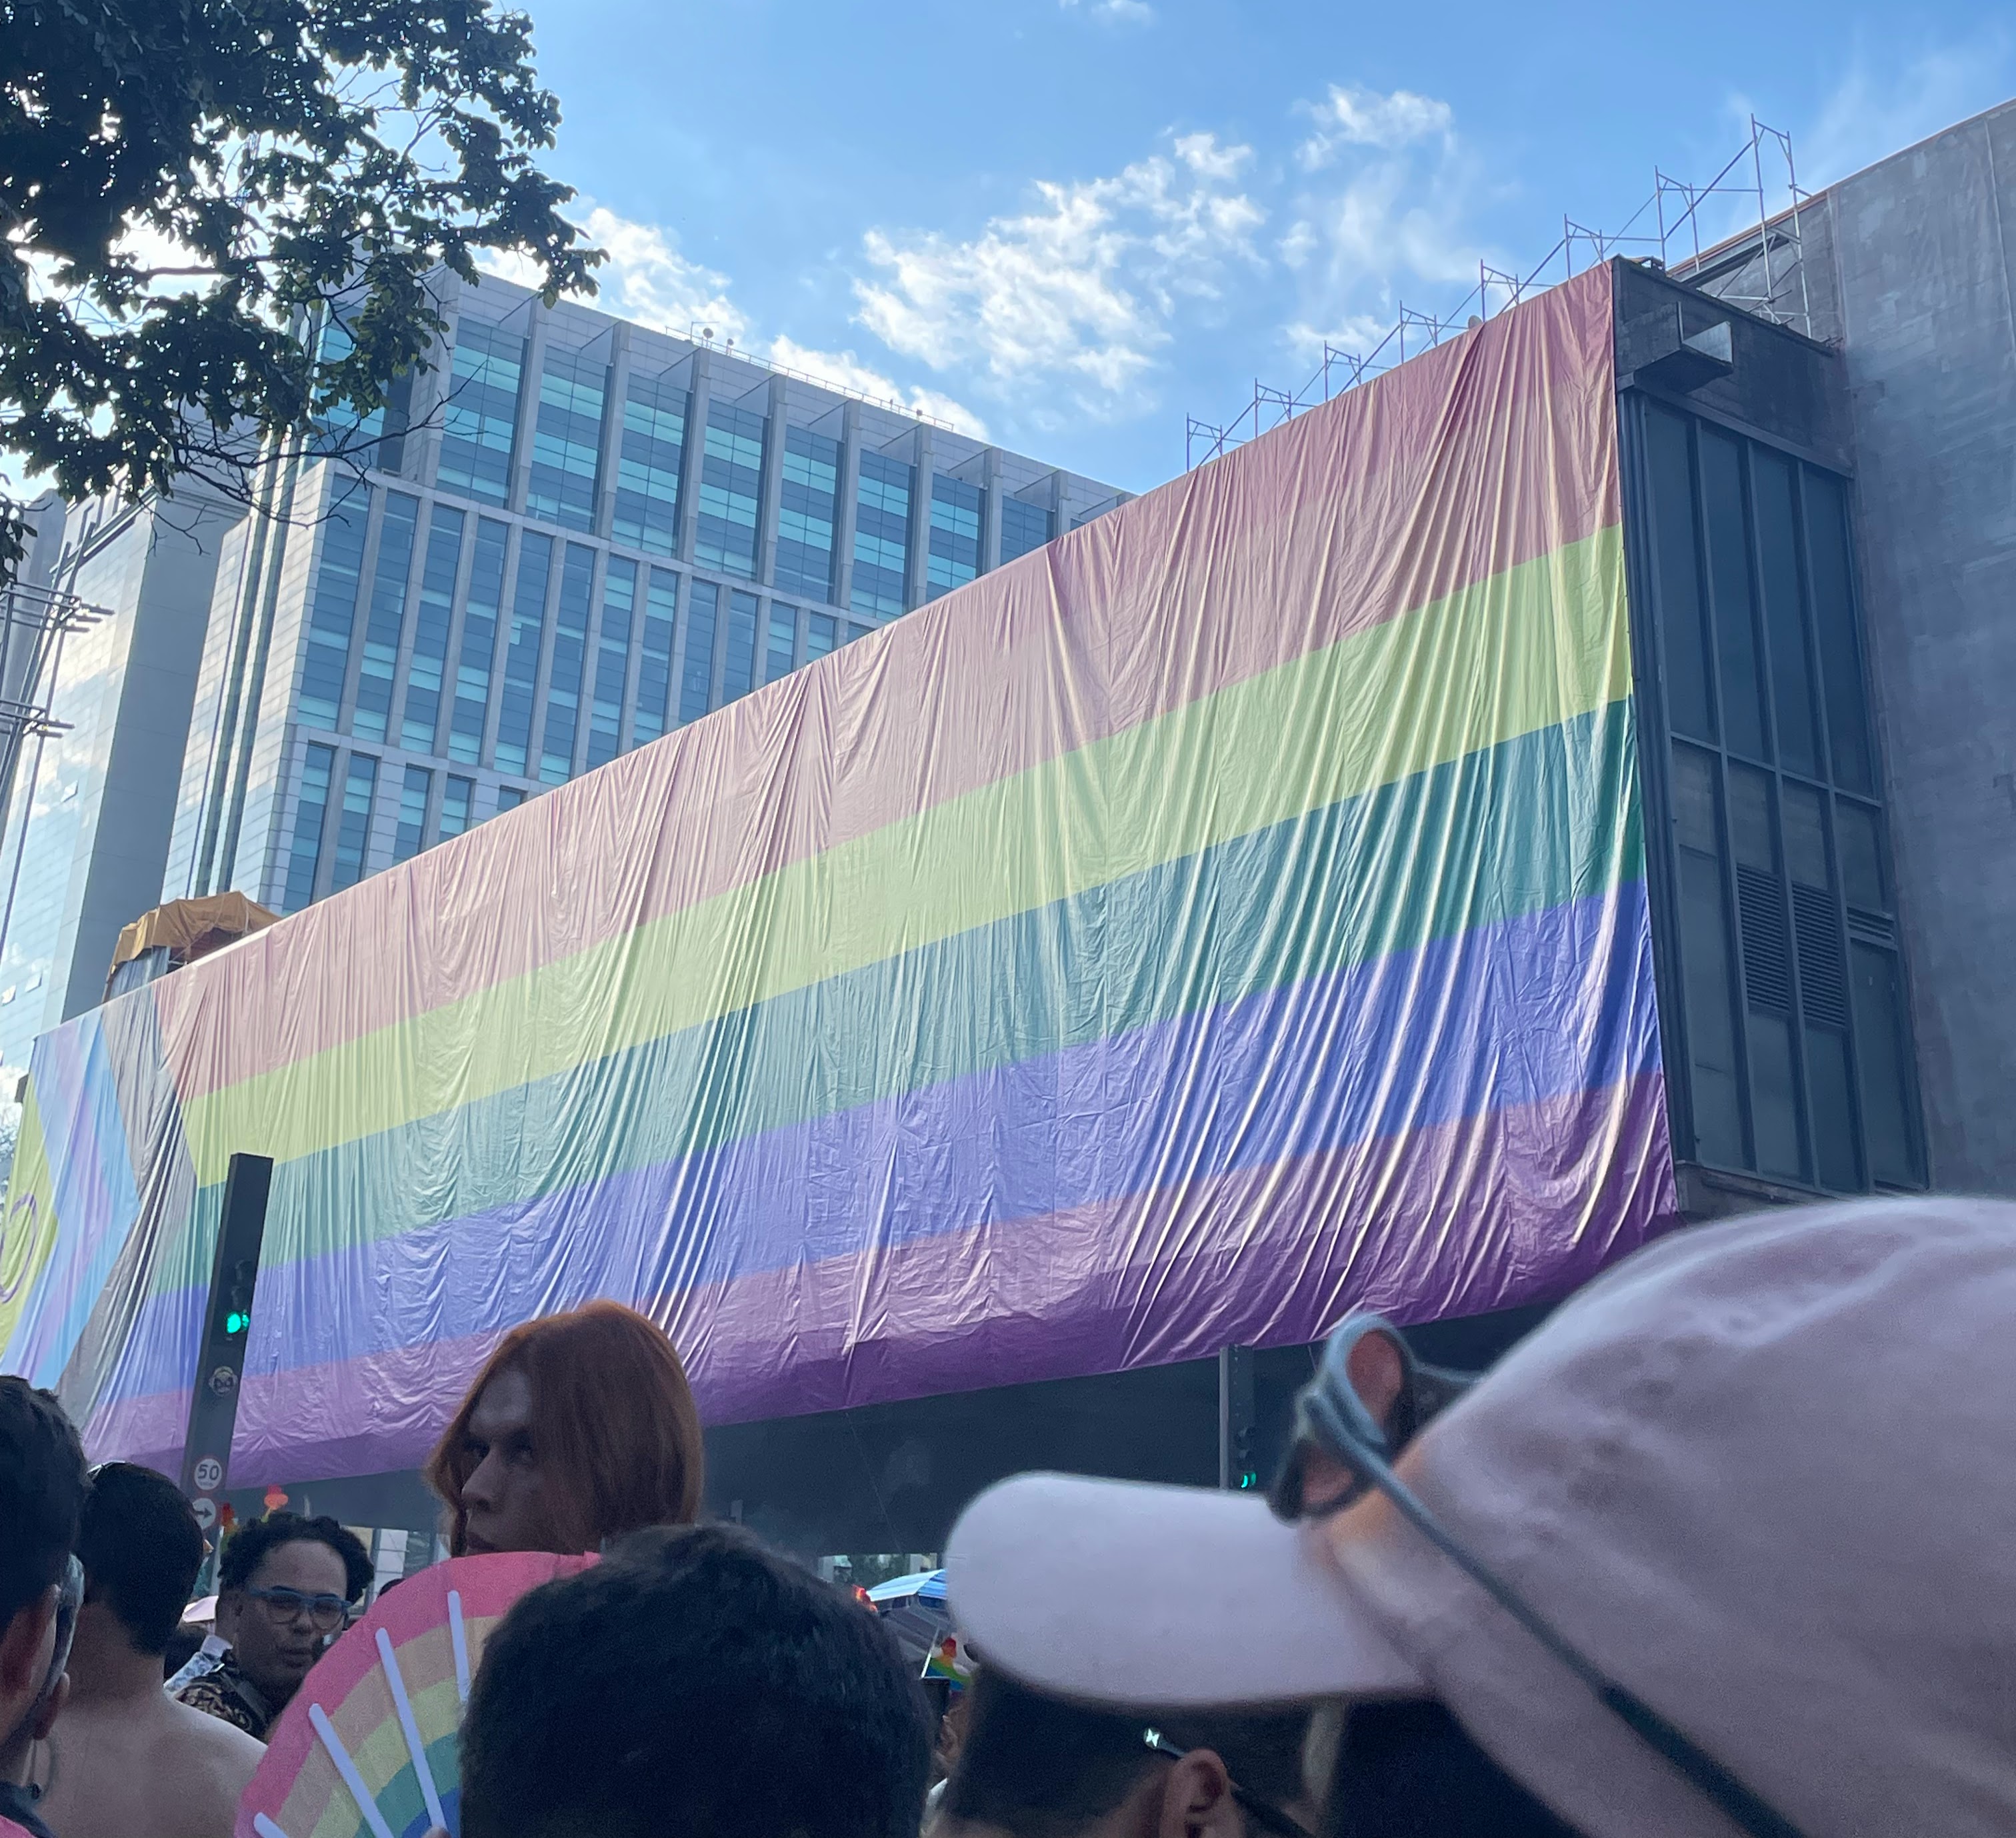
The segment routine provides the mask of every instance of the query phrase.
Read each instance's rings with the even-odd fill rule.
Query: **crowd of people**
[[[952,1607],[977,1669],[942,1719],[873,1611],[736,1525],[703,1523],[700,1419],[675,1349],[645,1317],[604,1303],[517,1329],[485,1364],[428,1465],[452,1552],[599,1553],[599,1560],[520,1597],[482,1649],[462,1726],[459,1829],[471,1838],[1424,1838],[1846,1837],[2016,1833],[2016,1207],[1934,1198],[1797,1209],[1672,1234],[1586,1286],[1474,1386],[1417,1369],[1398,1332],[1365,1317],[1340,1327],[1298,1405],[1291,1455],[1269,1498],[1046,1474],[1010,1478],[968,1505],[947,1547]],[[215,1632],[164,1686],[163,1659],[206,1554],[190,1509],[167,1477],[118,1462],[92,1469],[54,1396],[0,1379],[0,1838],[223,1838],[269,1731],[367,1591],[371,1568],[355,1538],[333,1522],[278,1512],[237,1530],[221,1552]]]

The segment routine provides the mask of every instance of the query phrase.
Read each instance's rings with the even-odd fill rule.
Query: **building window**
[[[1052,540],[1054,534],[1054,516],[1050,510],[1011,498],[1002,501],[1001,562],[1004,564],[1042,547]]]
[[[392,404],[391,439],[385,439],[388,417],[382,406],[362,416],[347,402],[315,424],[315,454],[343,454],[355,466],[380,466],[389,472],[399,470],[399,437],[405,430],[405,411],[414,386],[411,372],[404,377],[395,377],[387,394]],[[350,328],[331,311],[319,344],[322,364],[337,365],[358,348]]]
[[[361,581],[365,527],[370,506],[369,488],[347,481],[339,486],[323,523],[321,554],[308,623],[297,711],[301,721],[329,730],[335,727],[341,701]]]
[[[833,597],[833,549],[841,449],[837,441],[796,426],[787,429],[783,463],[774,584],[784,591],[807,594],[829,602]]]
[[[725,703],[748,694],[754,685],[758,602],[754,594],[740,592],[730,592],[722,676],[722,702]]]
[[[563,783],[571,775],[586,656],[595,552],[571,543],[566,549],[556,610],[538,776],[549,785]]]
[[[440,486],[501,507],[507,503],[525,342],[521,335],[466,317],[457,326],[448,387],[442,412],[442,433],[436,479]]]
[[[695,553],[698,562],[743,577],[754,576],[765,422],[761,415],[721,404],[710,406],[704,450]]]
[[[448,757],[461,763],[480,764],[502,602],[508,525],[488,520],[479,520],[473,556],[456,672],[455,692],[448,743]]]
[[[583,532],[593,528],[607,372],[607,363],[585,353],[549,347],[543,357],[526,502],[527,513]]]
[[[808,662],[830,655],[835,648],[837,620],[830,616],[815,613],[808,615],[806,652]]]
[[[669,717],[672,653],[679,576],[669,570],[650,570],[639,653],[636,701],[632,718],[631,745],[638,746],[665,733]]]
[[[1923,1185],[1925,1177],[1915,1077],[1858,635],[1845,488],[1835,476],[1694,418],[1637,397],[1627,419],[1644,500],[1637,551],[1641,656],[1658,660],[1656,705],[1640,687],[1647,750],[1662,749],[1663,772],[1647,772],[1647,815],[1663,800],[1672,847],[1663,861],[1669,977],[1677,977],[1679,1001],[1661,1003],[1678,1150],[1684,1159],[1830,1192]]]
[[[432,509],[401,717],[401,740],[408,749],[431,753],[435,751],[455,583],[466,516],[451,505],[437,502]]]
[[[850,643],[866,637],[878,628],[872,625],[849,622],[845,626],[845,642]]]
[[[474,787],[473,779],[450,775],[445,781],[438,829],[440,840],[445,840],[465,833],[470,825]]]
[[[409,765],[405,770],[393,850],[394,862],[404,862],[418,854],[423,847],[427,809],[431,790],[432,772],[423,768]]]
[[[927,559],[927,597],[934,597],[974,580],[980,571],[980,546],[985,494],[980,487],[941,475],[932,478],[931,521]]]
[[[312,901],[329,804],[335,754],[331,746],[311,743],[306,746],[297,795],[291,847],[283,896],[284,906],[290,912],[300,910]]]
[[[499,770],[521,775],[526,772],[544,622],[544,609],[550,576],[554,541],[553,538],[527,530],[521,538],[508,643],[506,653],[495,759]]]
[[[591,769],[613,760],[621,750],[621,714],[632,635],[637,564],[625,559],[612,556],[607,562],[585,764]]]
[[[718,605],[722,590],[715,582],[695,580],[689,592],[679,717],[682,723],[693,721],[707,713],[711,706],[714,660],[718,622]]]
[[[380,526],[372,599],[366,625],[351,731],[376,741],[386,739],[396,664],[403,636],[407,589],[416,538],[419,502],[403,494],[392,493],[386,496]]]
[[[333,892],[355,885],[365,875],[379,761],[370,755],[351,754],[347,769],[336,840],[331,885]]]
[[[880,455],[862,455],[860,462],[851,603],[856,612],[899,613],[904,610],[913,468]]]
[[[497,814],[500,815],[518,807],[525,802],[527,793],[522,788],[503,785],[499,788],[497,800]]]
[[[627,384],[612,530],[615,539],[661,556],[674,555],[679,546],[679,498],[689,403],[688,393],[667,377],[643,378],[633,374]]]
[[[797,617],[796,608],[772,601],[769,612],[765,673],[765,682],[772,682],[790,673],[794,667]]]
[[[1877,784],[1852,589],[1845,490],[1840,479],[1806,468],[1805,504],[1812,569],[1812,590],[1830,756],[1834,781],[1846,790],[1874,797]]]

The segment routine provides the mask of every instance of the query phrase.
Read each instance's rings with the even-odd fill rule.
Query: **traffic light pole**
[[[1253,1372],[1253,1348],[1232,1345],[1221,1350],[1219,1360],[1219,1487],[1228,1491],[1251,1490],[1259,1485],[1255,1448],[1255,1412]]]
[[[274,1163],[268,1156],[236,1153],[230,1158],[207,1300],[203,1332],[195,1366],[180,1484],[207,1536],[214,1544],[227,1476]]]

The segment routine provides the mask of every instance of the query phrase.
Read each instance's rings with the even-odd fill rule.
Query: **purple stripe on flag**
[[[1315,1340],[1352,1306],[1370,1306],[1403,1322],[1464,1315],[1561,1295],[1676,1221],[1661,1075],[1654,1069],[1618,1083],[1346,1148],[1038,1218],[994,1223],[880,1250],[756,1273],[708,1289],[641,1298],[680,1345],[708,1422],[749,1420],[1203,1357],[1227,1343],[1279,1346]],[[243,1397],[232,1480],[247,1486],[416,1466],[498,1336],[495,1331],[248,1381]],[[90,1427],[94,1455],[116,1451],[171,1470],[178,1460],[187,1393],[156,1394],[102,1412]],[[920,1300],[907,1311],[889,1298],[941,1298],[979,1284],[1005,1304],[976,1328]],[[1184,1248],[1175,1259],[1136,1256],[1139,1246],[1175,1242]]]
[[[1024,1063],[934,1084],[528,1201],[263,1270],[257,1290],[246,1379],[482,1333],[596,1296],[663,1296],[722,1287],[736,1278],[960,1230],[1060,1214],[1118,1199],[1618,1081],[1658,1063],[1644,886],[1637,883]],[[114,1399],[180,1387],[175,1350],[190,1343],[163,1315],[188,1308],[185,1295],[152,1297],[131,1343],[153,1354],[122,1372]]]

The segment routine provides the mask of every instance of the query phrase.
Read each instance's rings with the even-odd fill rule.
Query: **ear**
[[[20,1610],[0,1633],[0,1698],[27,1698],[39,1693],[49,1660],[44,1647],[56,1612],[59,1592],[53,1584]]]
[[[1373,1329],[1363,1333],[1352,1346],[1346,1361],[1346,1375],[1355,1394],[1376,1423],[1391,1433],[1395,1408],[1405,1382],[1406,1370],[1402,1353],[1395,1337],[1384,1329]]]
[[[1172,1767],[1164,1784],[1154,1838],[1244,1838],[1244,1820],[1233,1797],[1229,1775],[1221,1758],[1212,1750],[1193,1749]]]

